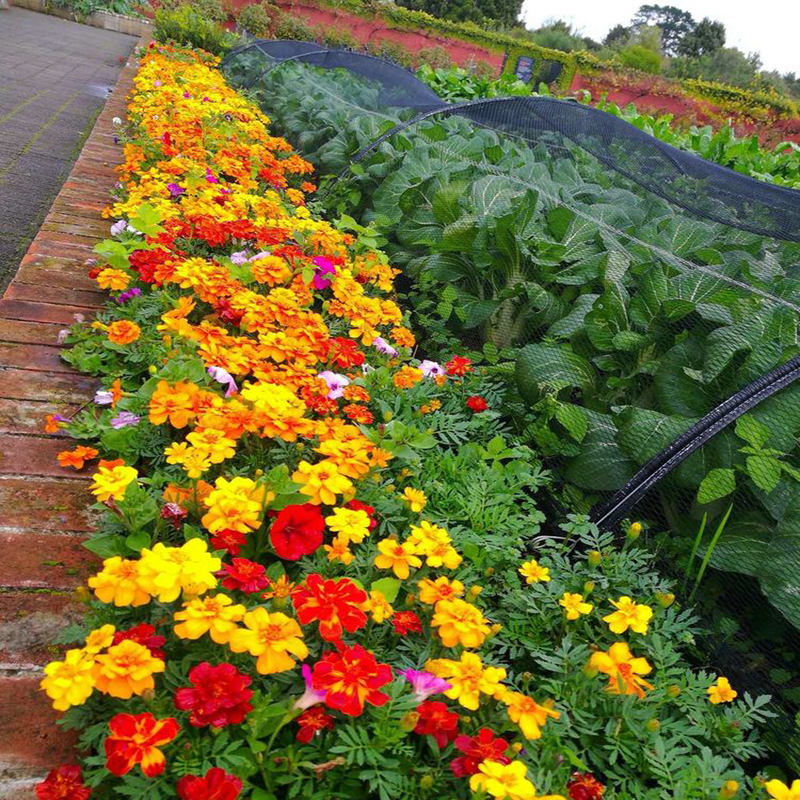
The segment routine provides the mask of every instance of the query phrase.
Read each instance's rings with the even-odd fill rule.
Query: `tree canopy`
[[[397,0],[399,5],[414,10],[424,11],[436,17],[460,22],[467,21],[472,21],[479,24],[488,19],[497,21],[504,25],[511,26],[517,24],[523,0]]]
[[[668,55],[676,54],[681,41],[696,29],[696,24],[691,14],[674,6],[650,5],[641,5],[633,19],[633,26],[657,26],[661,30],[663,51]]]

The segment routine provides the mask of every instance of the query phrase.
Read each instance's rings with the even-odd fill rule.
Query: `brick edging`
[[[74,322],[76,315],[88,316],[102,304],[104,295],[86,275],[85,260],[91,257],[94,244],[108,234],[109,223],[101,213],[117,180],[114,167],[122,161],[122,149],[113,144],[114,117],[125,118],[127,96],[138,66],[134,50],[121,73],[77,159],[0,303],[0,506],[5,510],[0,520],[0,731],[0,800],[27,800],[34,797],[33,786],[47,770],[71,756],[72,739],[55,727],[56,714],[38,687],[42,665],[53,656],[52,638],[76,613],[72,592],[93,565],[92,557],[80,544],[93,525],[88,508],[92,498],[86,490],[87,470],[66,476],[55,462],[55,454],[66,445],[62,437],[43,434],[44,417],[49,413],[69,413],[90,399],[97,382],[73,371],[58,359],[58,331]],[[141,37],[137,47],[146,46],[149,35]]]

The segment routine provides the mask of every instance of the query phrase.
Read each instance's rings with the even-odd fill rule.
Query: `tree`
[[[696,26],[695,30],[685,36],[678,45],[678,51],[680,55],[696,57],[715,52],[725,46],[726,36],[725,26],[717,21],[713,21],[706,17]]]
[[[736,48],[730,48],[722,47],[712,53],[708,53],[697,58],[681,57],[672,59],[669,66],[668,74],[675,77],[686,78],[698,78],[725,83],[736,86],[745,87],[750,85],[761,67],[760,55],[756,53],[746,54]]]
[[[690,13],[673,6],[649,5],[641,5],[633,19],[632,24],[637,27],[647,25],[658,26],[662,34],[662,43],[665,54],[673,55],[678,52],[678,47],[683,38],[694,31],[696,24]]]
[[[611,47],[624,45],[632,33],[630,27],[619,24],[617,24],[608,32],[603,40],[603,45]]]
[[[521,10],[522,0],[454,0],[398,0],[398,4],[407,8],[426,12],[436,17],[459,22],[470,21],[480,24],[489,18],[507,26],[513,26],[518,24],[518,18]]]

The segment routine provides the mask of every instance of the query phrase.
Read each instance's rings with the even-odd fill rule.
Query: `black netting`
[[[523,437],[542,454],[557,480],[557,492],[544,499],[554,520],[577,508],[604,526],[618,528],[638,519],[687,599],[697,603],[715,634],[698,644],[697,658],[710,660],[746,689],[773,694],[787,717],[774,727],[787,760],[800,765],[800,740],[794,720],[800,706],[800,437],[800,192],[763,183],[664,144],[611,115],[581,104],[540,97],[504,98],[449,105],[401,67],[354,53],[257,43],[228,58],[225,68],[230,79],[252,92],[273,124],[328,180],[324,204],[382,229],[393,264],[402,268],[407,298],[427,334],[431,352],[454,339],[484,356],[493,372],[518,386],[519,401],[505,410]]]

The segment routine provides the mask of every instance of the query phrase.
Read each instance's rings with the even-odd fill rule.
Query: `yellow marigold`
[[[610,604],[618,610],[602,618],[609,624],[611,631],[616,634],[623,634],[629,629],[636,633],[646,634],[649,622],[653,615],[653,611],[651,607],[641,604],[636,604],[629,596],[622,596],[616,601],[610,600]]]
[[[100,288],[108,290],[117,291],[126,289],[130,282],[131,278],[126,272],[118,269],[108,267],[100,271],[96,278],[96,282]]]
[[[264,505],[275,498],[272,492],[267,493],[265,488],[249,478],[238,476],[229,480],[223,477],[218,478],[215,483],[215,489],[205,498],[204,503],[209,510],[202,518],[202,523],[212,534],[227,529],[245,533],[258,528],[261,523],[261,515]]]
[[[285,283],[291,276],[291,270],[285,260],[273,255],[267,255],[261,257],[250,263],[250,271],[257,282],[272,286]]]
[[[462,582],[442,576],[434,580],[428,579],[424,579],[418,582],[419,594],[419,600],[423,603],[431,605],[437,605],[440,601],[462,596],[464,592],[464,586]]]
[[[360,605],[360,609],[365,612],[371,614],[373,621],[380,624],[392,617],[394,613],[394,609],[386,599],[382,592],[375,590],[369,591],[369,599]]]
[[[165,667],[164,661],[153,657],[149,649],[140,643],[130,640],[125,640],[109,648],[107,653],[96,656],[94,674],[96,689],[113,697],[127,699],[134,695],[139,695],[155,686],[153,675],[164,671]]]
[[[292,655],[301,661],[308,656],[308,649],[302,639],[302,631],[297,621],[280,612],[269,613],[265,608],[260,607],[246,613],[243,619],[244,629],[240,628],[233,632],[228,643],[231,650],[236,653],[247,652],[258,657],[256,668],[260,674],[273,674],[291,669],[296,665]]]
[[[335,505],[337,494],[344,494],[350,492],[353,488],[353,484],[348,478],[341,474],[338,468],[329,462],[323,462],[313,465],[306,461],[301,461],[297,469],[292,476],[293,481],[302,485],[301,492],[309,497],[309,502],[314,505]]]
[[[172,602],[183,592],[193,595],[201,595],[218,584],[214,573],[221,569],[221,559],[208,553],[208,546],[204,539],[192,538],[180,547],[169,547],[160,542],[155,544],[152,549],[143,548],[139,565],[139,585],[152,596],[157,597],[160,602]]]
[[[116,556],[103,560],[103,569],[87,581],[89,587],[93,589],[97,599],[104,603],[112,603],[117,607],[130,606],[134,607],[144,605],[150,601],[150,595],[139,586],[139,562]]]
[[[396,388],[401,389],[407,389],[412,387],[423,379],[423,374],[421,370],[415,367],[404,365],[393,375],[393,382]]]
[[[536,795],[536,786],[526,778],[527,768],[524,763],[517,761],[506,764],[491,760],[484,760],[478,766],[479,772],[470,776],[470,788],[472,792],[481,791],[495,800],[564,800],[563,797],[551,795],[547,796]]]
[[[198,391],[195,385],[182,382],[171,385],[165,381],[160,381],[150,399],[149,408],[149,419],[152,424],[157,425],[163,424],[168,420],[173,427],[180,428],[184,427],[195,417],[195,408],[194,397]]]
[[[731,687],[729,680],[725,677],[719,677],[714,685],[708,688],[707,691],[711,704],[718,704],[732,702],[738,696],[738,692]]]
[[[364,510],[359,509],[335,508],[332,514],[326,517],[325,522],[328,528],[346,542],[361,543],[365,537],[369,535],[370,517]]]
[[[502,692],[501,700],[507,706],[509,718],[519,726],[524,736],[528,739],[537,739],[541,737],[541,728],[546,722],[548,717],[558,720],[561,713],[544,705],[540,705],[532,698],[521,693],[513,691]]]
[[[199,450],[195,448],[189,448],[184,454],[181,464],[182,467],[190,479],[197,479],[207,471],[212,466],[212,461],[210,456],[207,452]]]
[[[219,644],[226,644],[237,627],[236,623],[240,621],[246,612],[245,605],[233,604],[233,600],[225,594],[212,595],[207,595],[187,601],[183,605],[183,610],[175,613],[173,618],[178,622],[174,629],[177,636],[184,639],[197,640],[207,632],[213,641]]]
[[[593,653],[588,664],[590,669],[594,669],[609,676],[607,691],[613,694],[636,694],[640,699],[644,697],[645,689],[653,689],[652,685],[639,676],[650,674],[652,668],[645,658],[633,657],[628,645],[623,642],[616,642],[605,652],[601,651]]]
[[[374,561],[376,567],[380,569],[392,569],[397,578],[404,579],[408,578],[410,573],[410,567],[420,567],[422,563],[420,558],[416,554],[415,546],[408,541],[402,543],[389,537],[377,543],[377,547],[379,552]]]
[[[330,545],[324,543],[323,548],[326,551],[328,560],[332,562],[340,561],[345,565],[349,565],[354,559],[354,555],[349,549],[349,539],[340,535],[336,535],[332,540]]]
[[[213,465],[233,457],[236,451],[236,442],[228,437],[221,431],[209,428],[199,431],[194,431],[188,435],[187,439],[193,447],[204,454]]]
[[[593,604],[585,603],[582,594],[574,593],[565,592],[558,603],[564,608],[567,620],[577,620],[582,615],[589,614],[593,608]]]
[[[101,502],[105,502],[111,499],[122,500],[129,484],[138,478],[138,471],[132,467],[122,464],[118,464],[112,467],[106,466],[101,463],[97,472],[92,476],[94,481],[90,488],[95,497]]]
[[[447,659],[436,659],[426,662],[425,669],[438,677],[444,678],[451,684],[451,688],[443,693],[450,699],[457,700],[464,707],[473,711],[478,709],[480,696],[482,694],[494,697],[501,688],[501,683],[507,676],[505,668],[500,667],[484,666],[479,655],[465,650],[458,661]]]
[[[766,782],[765,787],[770,797],[776,800],[800,800],[800,779],[797,779],[792,782],[791,788],[776,778]]]
[[[438,633],[445,647],[454,647],[460,645],[466,648],[476,648],[481,646],[486,637],[490,632],[490,627],[487,620],[476,606],[459,598],[455,598],[447,600],[442,600],[435,606],[435,612],[431,621],[431,627],[438,627]]]
[[[69,707],[83,704],[92,693],[95,686],[94,669],[94,659],[82,649],[71,649],[66,652],[63,661],[54,661],[46,665],[44,669],[45,677],[40,683],[41,688],[53,702],[53,709],[60,711],[66,711]]]
[[[114,634],[116,630],[114,625],[110,624],[106,624],[97,629],[91,631],[87,636],[85,640],[84,651],[91,655],[98,653],[108,647],[112,644]]]
[[[113,322],[108,326],[107,333],[109,341],[115,344],[124,345],[129,344],[137,340],[141,334],[141,329],[137,323],[127,320],[118,320]]]
[[[415,546],[418,554],[424,556],[426,565],[433,568],[441,568],[454,569],[458,567],[463,560],[461,556],[452,545],[450,537],[446,530],[422,520],[419,526],[411,526],[412,533],[409,539]]]
[[[518,572],[526,578],[526,583],[529,584],[540,582],[548,582],[551,580],[549,568],[541,566],[534,558],[521,565]]]
[[[403,497],[409,504],[411,511],[417,513],[421,512],[425,507],[427,500],[425,493],[421,490],[415,489],[410,487],[406,487],[403,493]]]

